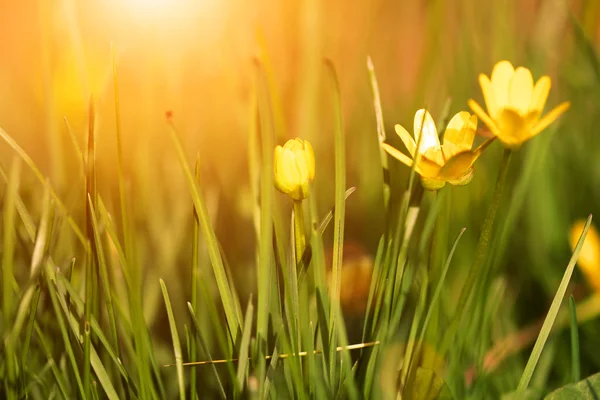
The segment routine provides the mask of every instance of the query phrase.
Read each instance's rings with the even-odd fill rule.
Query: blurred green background
[[[573,220],[600,212],[600,134],[600,1],[506,0],[483,2],[474,0],[370,1],[176,0],[172,1],[94,0],[0,2],[0,124],[34,159],[68,206],[82,219],[84,210],[82,175],[65,119],[69,122],[76,142],[83,147],[86,143],[88,99],[93,96],[97,115],[98,186],[111,211],[118,209],[114,98],[111,58],[112,41],[118,70],[125,167],[133,199],[136,236],[146,281],[144,303],[148,323],[155,326],[157,343],[169,341],[157,278],[166,280],[179,315],[183,315],[189,289],[187,282],[192,227],[190,198],[166,132],[165,113],[171,110],[191,163],[198,152],[202,167],[202,183],[216,230],[238,282],[237,289],[244,297],[255,290],[255,246],[250,207],[248,144],[254,101],[253,56],[264,59],[274,92],[277,144],[294,137],[309,139],[315,149],[317,164],[314,192],[321,215],[333,205],[333,118],[327,95],[323,59],[330,58],[339,72],[347,149],[348,185],[358,189],[347,202],[346,238],[350,251],[346,263],[373,257],[384,226],[381,170],[372,95],[366,61],[371,56],[379,83],[388,142],[403,149],[392,128],[398,122],[411,131],[413,115],[418,108],[427,107],[437,119],[449,103],[451,113],[467,109],[467,99],[483,100],[476,78],[502,59],[531,68],[535,80],[547,73],[553,81],[548,107],[568,99],[572,107],[558,122],[515,153],[496,231],[490,280],[503,290],[497,316],[480,349],[472,349],[480,358],[490,344],[503,335],[544,316],[571,254],[566,237]],[[448,189],[449,204],[443,212],[449,238],[467,227],[450,271],[445,306],[451,311],[467,271],[491,195],[502,150],[496,142],[477,164],[471,185]],[[582,325],[582,377],[600,369],[600,325],[597,320]],[[554,345],[556,367],[550,369],[550,387],[563,384],[570,370],[558,366],[570,360],[567,332]],[[24,172],[20,193],[34,211],[42,190],[28,170]],[[409,169],[391,159],[392,199],[398,200],[407,182]],[[591,291],[577,272],[571,284],[577,300]],[[58,245],[55,263],[67,264],[75,251]],[[0,143],[0,163],[7,168],[14,153],[5,143]],[[495,387],[510,390],[511,381],[503,373],[489,378]],[[501,367],[509,371],[521,371],[527,352]],[[277,194],[276,202],[283,210],[292,207],[284,196]],[[426,192],[423,204],[430,207],[436,195]]]

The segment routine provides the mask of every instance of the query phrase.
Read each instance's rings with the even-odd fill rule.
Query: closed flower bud
[[[274,154],[274,180],[276,188],[283,193],[288,195],[295,200],[301,200],[308,197],[310,185],[314,178],[315,172],[315,161],[313,149],[309,142],[296,138],[285,143],[285,146],[276,146]]]

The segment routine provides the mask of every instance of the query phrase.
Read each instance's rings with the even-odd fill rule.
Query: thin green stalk
[[[445,335],[440,348],[440,353],[443,356],[452,344],[459,327],[462,319],[467,312],[469,299],[482,272],[482,268],[485,262],[488,247],[496,215],[504,189],[512,153],[511,149],[505,148],[493,195],[492,201],[489,207],[483,224],[482,229],[478,243],[476,247],[474,261],[469,271],[467,278],[460,295],[456,308],[456,313]]]
[[[15,229],[16,209],[16,200],[18,191],[20,174],[20,163],[18,159],[14,157],[9,176],[7,193],[4,200],[3,217],[3,231],[2,280],[2,285],[3,297],[2,302],[3,324],[5,330],[12,326],[13,312],[13,303],[14,291],[12,285],[14,281],[13,268],[14,270],[14,251],[16,247],[16,233]],[[15,392],[17,372],[14,355],[14,349],[10,339],[5,342],[5,349],[6,371],[8,379],[4,379],[4,389],[8,399],[13,399],[17,398],[17,393]]]
[[[294,214],[294,230],[295,252],[295,261],[298,266],[302,259],[303,254],[306,247],[305,231],[303,206],[302,205],[302,200],[294,200],[293,204]]]
[[[388,207],[391,190],[390,187],[390,181],[388,163],[388,154],[381,145],[381,144],[385,142],[386,138],[385,126],[383,116],[379,89],[374,67],[374,65],[370,56],[367,56],[367,66],[370,78],[373,97],[373,101],[377,125],[377,130],[381,165],[383,173],[383,192],[384,206],[387,211]]]
[[[256,81],[260,130],[260,141],[262,145],[260,173],[260,222],[258,275],[257,322],[257,352],[260,359],[267,354],[268,345],[267,341],[271,291],[272,287],[273,263],[273,203],[274,195],[273,170],[274,124],[272,104],[266,76],[263,66],[257,61],[256,66]],[[258,366],[259,396],[263,395],[266,367],[265,363],[260,362]]]
[[[542,352],[545,344],[550,334],[565,294],[576,263],[592,221],[592,215],[590,215],[587,220],[586,224],[576,246],[572,256],[566,268],[565,272],[552,302],[532,351],[518,385],[516,392],[516,399],[522,398],[528,386]]]
[[[329,335],[330,341],[330,379],[332,383],[336,381],[337,361],[335,352],[337,340],[337,323],[343,323],[343,320],[339,321],[337,319],[338,311],[340,306],[341,276],[344,231],[345,211],[345,198],[346,176],[345,153],[345,137],[344,133],[340,90],[338,78],[333,64],[330,60],[326,60],[326,65],[332,87],[335,130],[335,203],[334,228],[333,255],[333,260],[330,292],[331,302],[329,311],[330,315]]]

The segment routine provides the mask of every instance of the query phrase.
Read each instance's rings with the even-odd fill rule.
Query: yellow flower
[[[437,190],[444,186],[446,182],[455,185],[465,185],[471,181],[473,174],[473,164],[484,149],[493,139],[489,140],[477,148],[472,150],[473,143],[477,126],[477,117],[464,111],[458,113],[450,120],[444,134],[442,146],[439,140],[435,124],[430,114],[425,109],[421,109],[416,112],[414,119],[414,130],[415,140],[401,125],[395,125],[395,129],[412,157],[412,159],[386,143],[382,144],[383,148],[391,155],[409,167],[415,162],[415,170],[420,176],[424,188],[430,190]],[[418,152],[417,146],[421,135]]]
[[[276,188],[283,193],[288,195],[295,200],[301,200],[308,197],[310,183],[313,181],[315,173],[315,161],[313,149],[309,142],[297,138],[286,142],[284,146],[276,146],[274,154],[274,178]]]
[[[536,135],[547,127],[569,108],[570,103],[564,102],[541,118],[542,113],[551,87],[551,79],[547,76],[543,76],[534,84],[532,75],[529,69],[522,67],[514,68],[509,61],[500,61],[494,67],[490,79],[484,74],[480,74],[479,79],[488,113],[486,113],[478,103],[471,99],[469,101],[469,106],[507,148],[515,148]]]
[[[600,293],[600,236],[594,226],[591,224],[578,257],[578,266],[583,273],[590,284],[596,291]],[[569,238],[571,248],[574,249],[584,228],[586,221],[582,220],[577,220],[571,228]]]

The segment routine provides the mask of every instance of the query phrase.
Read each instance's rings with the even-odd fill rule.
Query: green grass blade
[[[51,283],[55,275],[54,275],[49,262],[45,266],[45,273],[46,283],[49,289],[50,297],[54,310],[65,348],[72,370],[79,393],[82,398],[86,398],[83,382],[80,375],[80,367],[77,363],[71,342],[69,332],[64,320],[60,307],[58,298],[60,295],[55,288],[57,287]]]
[[[14,273],[14,254],[16,246],[16,200],[19,186],[20,172],[20,160],[15,157],[12,163],[9,175],[8,186],[3,205],[2,247],[3,251],[2,258],[2,303],[3,325],[4,329],[8,330],[13,324],[13,301],[14,293],[13,282],[15,282]],[[5,343],[5,352],[4,356],[6,368],[4,383],[4,390],[8,399],[17,399],[16,389],[17,371],[13,340],[7,340]]]
[[[66,217],[68,222],[81,244],[85,247],[86,245],[86,239],[82,231],[69,213],[67,208],[58,196],[54,189],[50,186],[45,177],[32,159],[16,142],[7,132],[0,128],[0,136],[19,156],[28,166],[40,183],[48,189],[52,197],[56,203],[59,209]]]
[[[258,269],[257,324],[257,353],[260,360],[267,354],[267,344],[268,326],[273,270],[273,210],[274,188],[273,166],[274,138],[274,123],[267,79],[263,65],[256,61],[256,81],[258,96],[258,108],[260,119],[260,141],[262,145],[260,183],[260,225]],[[264,362],[259,362],[257,378],[260,386],[259,391],[264,392],[262,388],[266,373],[266,367]]]
[[[246,381],[246,376],[249,358],[250,337],[251,337],[254,308],[252,304],[252,296],[250,296],[244,321],[244,326],[241,339],[238,360],[237,378],[238,390],[243,391]],[[264,363],[262,358],[256,361],[260,363]]]
[[[219,390],[220,395],[224,399],[228,398],[227,397],[223,384],[220,378],[217,370],[215,364],[212,363],[213,359],[209,347],[204,339],[200,325],[197,319],[193,309],[192,305],[189,301],[187,304],[196,335],[200,343],[202,350],[207,356],[209,361],[211,361],[210,365],[216,380]],[[226,363],[227,367],[232,378],[236,376],[235,372],[233,369],[232,363]],[[223,338],[221,341],[224,342]]]
[[[340,305],[341,275],[344,233],[345,209],[346,166],[345,157],[345,139],[341,103],[341,96],[337,74],[331,61],[327,60],[325,64],[329,75],[331,86],[331,92],[333,96],[333,105],[335,120],[335,201],[333,252],[333,259],[330,295],[331,299],[329,335],[331,342],[330,377],[332,382],[336,381],[336,375],[337,365],[335,352],[337,339],[336,334],[335,336],[338,311]],[[343,320],[338,322],[343,323]]]
[[[37,323],[35,323],[35,330],[43,351],[50,364],[52,372],[57,384],[59,390],[61,394],[63,399],[67,399],[71,398],[68,391],[67,386],[65,379],[54,358],[47,339]]]
[[[179,336],[170,300],[166,286],[163,280],[160,278],[160,284],[162,291],[170,327],[173,345],[174,354],[176,362],[178,384],[179,388],[179,397],[181,400],[185,400],[185,380],[183,370],[183,358]]]
[[[414,361],[419,359],[424,338],[431,318],[433,314],[433,312],[439,301],[441,293],[449,267],[453,258],[455,251],[460,240],[466,229],[464,227],[459,233],[453,244],[444,266],[436,288],[432,297],[416,343],[416,350],[414,351],[414,355],[410,361],[410,370],[407,376],[411,376],[412,372],[415,371],[418,366]]]
[[[100,281],[102,284],[103,294],[106,304],[106,310],[108,315],[111,339],[114,348],[118,357],[121,358],[117,329],[110,283],[107,268],[104,251],[95,210],[90,196],[88,196],[88,206],[90,207],[92,227],[96,250],[97,264],[99,268]]]
[[[551,331],[555,319],[558,313],[574,268],[592,220],[592,215],[590,215],[587,220],[586,224],[573,253],[570,261],[567,267],[544,322],[526,366],[518,385],[516,392],[518,396],[524,393],[528,386],[545,344]]]
[[[572,381],[573,383],[577,382],[581,380],[580,365],[579,341],[578,324],[576,308],[574,297],[571,295],[569,299],[570,315],[571,324],[570,328],[571,332],[571,349],[572,371]]]
[[[23,202],[22,198],[17,194],[15,201],[16,201],[15,205],[18,213],[25,228],[27,235],[32,242],[34,242],[36,233],[36,227]],[[9,181],[9,177],[4,169],[0,164],[0,174],[7,185],[8,185]]]
[[[383,196],[385,209],[387,210],[391,191],[388,162],[388,155],[381,145],[386,139],[385,124],[384,122],[380,96],[378,83],[376,77],[374,65],[370,56],[367,56],[367,68],[369,73],[376,119],[380,158],[383,175]]]
[[[192,198],[208,248],[209,257],[212,265],[222,303],[224,308],[229,329],[233,342],[236,342],[237,336],[241,326],[241,319],[238,313],[231,287],[228,281],[224,265],[215,233],[211,225],[207,208],[198,185],[190,168],[183,148],[174,125],[169,122],[169,128],[170,135],[176,149],[179,161],[184,171]]]

